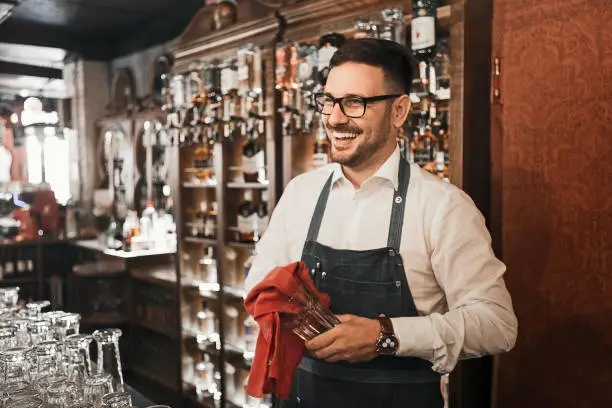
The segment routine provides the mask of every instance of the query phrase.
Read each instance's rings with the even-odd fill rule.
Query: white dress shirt
[[[400,251],[407,279],[420,317],[399,317],[391,319],[399,341],[398,355],[419,357],[431,361],[434,370],[441,373],[451,372],[459,358],[476,357],[508,351],[514,346],[517,334],[517,322],[510,297],[503,280],[505,265],[494,256],[483,217],[468,195],[459,189],[422,170],[417,165],[411,165],[410,183],[407,195]],[[339,164],[334,163],[296,177],[287,186],[272,215],[269,226],[256,248],[256,256],[246,281],[246,288],[249,292],[274,266],[285,265],[300,259],[313,212],[324,183],[333,170],[333,182],[317,241],[334,249],[365,250],[386,247],[388,236],[394,190],[398,187],[398,171],[400,152],[397,148],[383,165],[357,189],[346,179]]]

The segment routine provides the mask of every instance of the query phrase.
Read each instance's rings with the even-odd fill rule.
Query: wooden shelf
[[[178,334],[173,328],[166,326],[149,322],[142,320],[136,320],[132,323],[139,326],[165,336],[176,340],[179,338]]]
[[[174,265],[169,265],[165,266],[162,266],[150,268],[130,268],[130,276],[134,279],[170,288],[175,288],[177,283],[177,273]]]
[[[226,295],[231,298],[242,301],[246,298],[247,293],[245,289],[244,288],[229,286],[224,286],[223,290]]]
[[[253,248],[256,244],[256,242],[251,243],[232,241],[231,241],[227,243],[228,246],[236,248],[245,248],[249,249]]]
[[[183,182],[181,187],[188,188],[199,189],[197,188],[205,189],[212,189],[216,188],[217,184],[218,183],[208,183],[188,182]]]
[[[269,183],[267,180],[265,183],[253,182],[229,182],[227,183],[227,187],[231,189],[266,189],[269,187]]]
[[[184,242],[203,244],[212,246],[217,245],[217,240],[213,239],[204,238],[187,236],[183,238]]]
[[[9,277],[5,277],[1,280],[0,281],[0,285],[4,286],[9,285],[25,285],[34,284],[38,281],[36,277],[29,276],[25,277],[15,277],[11,276]]]

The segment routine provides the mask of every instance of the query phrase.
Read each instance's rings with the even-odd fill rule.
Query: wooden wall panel
[[[501,182],[501,221],[502,257],[508,266],[506,281],[511,292],[519,322],[518,343],[512,352],[497,359],[494,405],[499,408],[532,407],[562,407],[583,408],[612,407],[612,174],[612,10],[609,0],[496,0],[494,8],[494,56],[502,56],[501,105],[494,108],[493,145],[501,148],[493,150],[494,183]]]

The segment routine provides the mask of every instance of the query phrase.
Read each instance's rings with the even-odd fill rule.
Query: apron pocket
[[[392,316],[401,315],[402,307],[402,292],[401,285],[397,281],[379,282],[371,282],[357,281],[339,277],[329,274],[325,274],[325,276],[321,276],[319,281],[322,292],[326,293],[330,296],[331,302],[331,310],[336,314],[352,314],[364,317],[374,318],[381,314]]]

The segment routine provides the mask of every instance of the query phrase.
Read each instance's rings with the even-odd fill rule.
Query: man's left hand
[[[349,314],[337,316],[341,323],[333,328],[305,343],[306,347],[316,358],[325,360],[329,362],[345,361],[352,362],[368,361],[376,357],[376,345],[380,330],[380,323],[375,319],[370,319]]]

